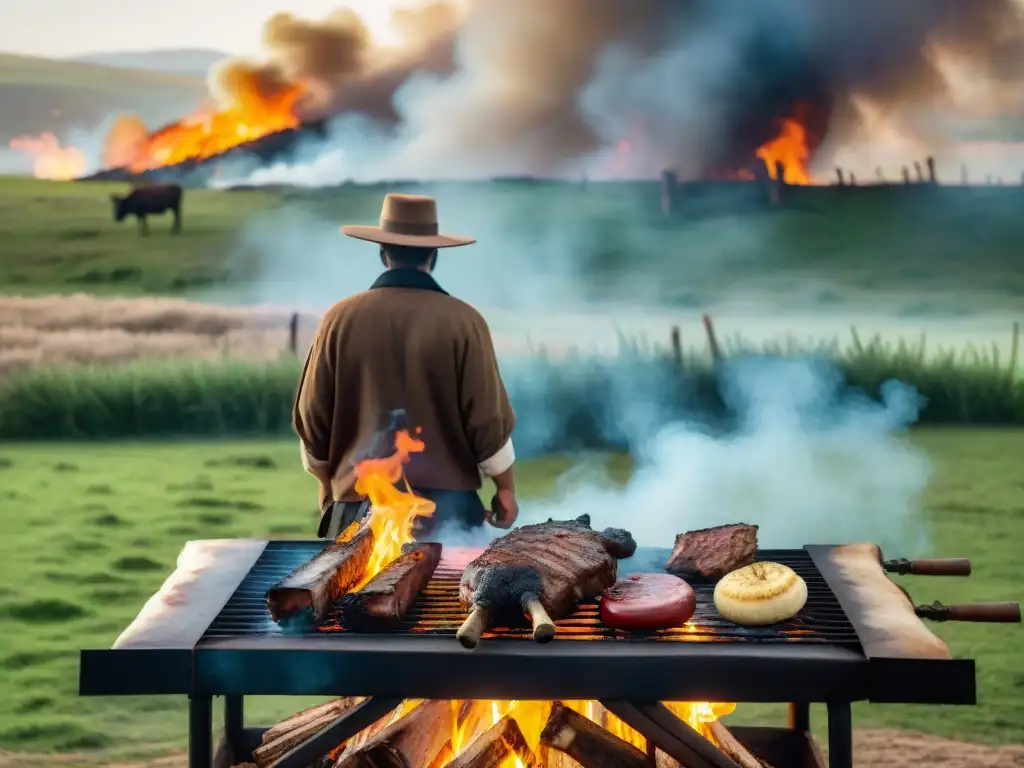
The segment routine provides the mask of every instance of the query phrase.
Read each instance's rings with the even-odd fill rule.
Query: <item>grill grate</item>
[[[692,583],[697,597],[697,610],[692,620],[684,627],[648,633],[627,633],[605,627],[600,621],[596,602],[582,603],[572,615],[558,622],[557,641],[582,640],[790,643],[823,643],[859,646],[857,634],[817,567],[804,550],[759,550],[757,559],[783,563],[794,569],[807,583],[808,599],[804,609],[792,621],[768,627],[752,628],[740,627],[720,618],[713,605],[713,584]],[[263,600],[266,591],[291,571],[313,557],[324,546],[324,542],[296,541],[272,541],[204,635],[204,639],[280,635],[284,632],[270,617]],[[453,637],[466,616],[458,601],[459,580],[464,562],[446,556],[402,623],[391,627],[358,634],[419,634]],[[619,577],[659,570],[669,553],[661,550],[641,549],[632,559],[620,562]],[[520,626],[494,627],[484,638],[528,639],[531,632],[525,619]],[[305,633],[350,633],[341,626],[338,612],[332,611],[321,624]]]

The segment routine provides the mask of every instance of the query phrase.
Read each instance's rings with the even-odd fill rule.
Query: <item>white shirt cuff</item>
[[[509,469],[515,461],[515,452],[511,437],[510,437],[503,447],[492,456],[478,465],[480,471],[485,475],[489,477],[494,477],[501,474]]]
[[[309,473],[319,478],[325,476],[329,470],[329,462],[316,459],[311,453],[303,441],[300,440],[300,449],[303,468]]]

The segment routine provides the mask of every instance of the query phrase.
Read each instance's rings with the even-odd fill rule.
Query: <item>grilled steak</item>
[[[491,619],[504,614],[526,613],[534,624],[534,639],[543,642],[553,638],[554,627],[551,617],[558,619],[568,614],[579,600],[595,597],[616,581],[618,558],[630,557],[635,551],[636,543],[627,531],[609,528],[599,533],[590,529],[590,516],[584,515],[573,521],[554,521],[521,527],[498,539],[466,567],[460,583],[460,600],[464,608],[472,612],[459,632],[459,640],[467,647],[474,647]]]
[[[277,622],[309,612],[314,621],[322,619],[336,599],[360,581],[365,571],[374,547],[374,537],[370,527],[363,525],[350,534],[348,530],[337,540],[326,547],[311,560],[293,571],[267,592],[265,600],[272,618]]]
[[[345,596],[342,600],[341,606],[346,627],[353,628],[367,620],[374,622],[400,621],[431,578],[441,558],[442,546],[438,543],[405,544],[402,554],[389,564],[360,589]]]
[[[732,524],[687,532],[677,535],[672,553],[665,567],[668,572],[687,578],[717,579],[732,571],[753,563],[756,555],[758,525]]]

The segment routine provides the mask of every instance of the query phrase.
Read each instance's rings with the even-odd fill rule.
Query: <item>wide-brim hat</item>
[[[380,244],[429,248],[448,248],[468,245],[476,242],[475,238],[439,233],[436,201],[428,196],[390,193],[385,196],[378,226],[348,225],[342,226],[340,231],[350,237]]]

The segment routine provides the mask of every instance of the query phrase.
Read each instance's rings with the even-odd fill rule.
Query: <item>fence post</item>
[[[922,166],[919,161],[915,161],[914,164],[915,171],[918,183],[923,183],[924,177]]]
[[[673,202],[676,194],[677,176],[673,171],[667,170],[662,171],[661,200],[661,207],[663,216],[670,216],[673,211]]]
[[[842,187],[845,185],[844,172],[841,167],[836,167],[836,174],[837,178],[838,186]]]
[[[937,185],[936,169],[934,157],[930,156],[927,158],[928,180],[931,185]]]
[[[681,335],[679,326],[673,326],[671,330],[671,342],[673,358],[677,368],[681,369],[683,365],[683,360],[681,342]]]
[[[904,184],[910,184],[910,172],[908,166],[902,166],[902,176]]]
[[[298,340],[299,318],[299,313],[296,312],[291,315],[289,326],[289,349],[292,354],[298,356]]]
[[[716,362],[722,359],[722,353],[718,341],[712,319],[709,314],[703,314],[702,319],[707,337],[710,351],[712,359]]]

